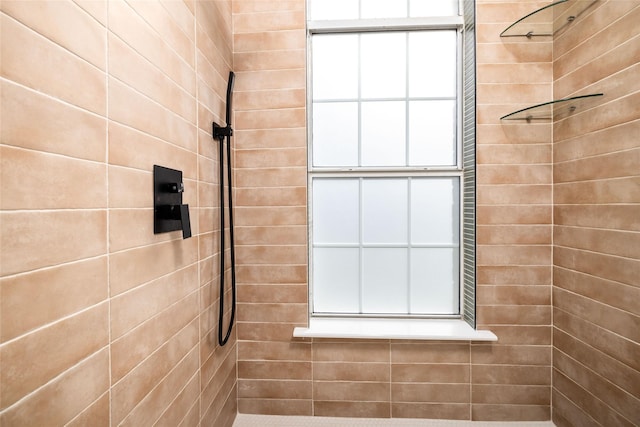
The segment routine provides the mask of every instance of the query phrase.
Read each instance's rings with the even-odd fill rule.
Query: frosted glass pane
[[[343,19],[358,19],[359,13],[359,4],[358,0],[312,0],[310,3],[310,20]]]
[[[363,243],[368,244],[407,243],[408,223],[408,188],[406,179],[365,179],[362,183],[362,213]]]
[[[406,97],[406,33],[371,33],[361,35],[361,98],[377,98]]]
[[[361,166],[406,166],[406,111],[404,101],[386,101],[384,102],[364,102],[361,106],[361,121],[362,125],[361,138]]]
[[[411,265],[410,308],[412,314],[459,314],[459,253],[457,248],[412,248],[411,253]]]
[[[457,15],[458,13],[458,0],[410,0],[410,17],[446,16]]]
[[[358,104],[354,102],[345,102],[343,103],[313,103],[313,136],[312,140],[313,152],[313,166],[358,166]]]
[[[459,178],[441,177],[443,178],[412,178],[411,183],[411,243],[416,244],[459,244],[459,217],[460,213],[459,198]]]
[[[409,165],[414,166],[454,166],[457,162],[456,123],[456,101],[409,101]]]
[[[456,96],[456,81],[457,77],[456,66],[457,61],[456,54],[456,31],[442,31],[415,32],[409,33],[409,96],[414,97],[425,97]]]
[[[408,289],[407,285],[408,273],[408,258],[407,249],[399,248],[364,248],[363,253],[363,276],[362,305],[364,313],[408,313]]]
[[[315,248],[313,252],[313,312],[332,312],[355,313],[359,312],[360,308],[359,259],[359,248]]]
[[[407,17],[407,4],[406,0],[361,0],[361,18],[365,19],[376,18],[392,18]]]
[[[313,244],[324,243],[352,243],[357,244],[359,240],[359,183],[357,179],[314,179],[312,183],[313,187],[312,194],[313,216]]]
[[[357,98],[358,90],[358,35],[315,35],[312,39],[313,100],[328,99],[352,99]]]

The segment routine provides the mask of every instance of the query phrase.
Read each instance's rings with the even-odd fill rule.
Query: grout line
[[[124,415],[123,415],[119,425],[126,424],[129,418],[139,410],[138,408],[144,407],[144,404],[148,402],[150,397],[155,392],[162,389],[166,384],[171,375],[179,370],[193,352],[199,352],[199,346],[196,344],[185,352],[185,353],[160,379],[147,391],[145,395],[138,399],[133,407],[127,410],[128,412]],[[133,370],[129,372],[118,381],[119,384],[126,379]],[[165,409],[170,408],[167,405]],[[185,328],[189,326],[188,324]]]
[[[163,41],[163,46],[169,49],[182,64],[195,72],[195,69],[188,64],[181,54],[169,43],[164,42],[162,35],[136,10],[125,1],[123,7],[127,7],[129,13],[133,20],[141,21],[143,24],[138,28],[143,27],[148,30],[159,39]],[[123,44],[124,44],[147,61],[152,66],[159,69],[158,64],[146,56],[135,47],[122,38],[119,34],[113,31],[107,26],[109,29],[109,33],[121,40]],[[168,75],[163,70],[163,73],[179,87],[183,88],[182,83],[175,81],[172,76]],[[178,30],[182,33],[181,29]]]
[[[590,179],[582,179],[578,178],[573,181],[565,181],[559,182],[554,185],[561,186],[566,186],[586,184],[599,183],[614,183],[617,181],[634,180],[640,175],[637,174],[633,175],[621,176],[601,177]],[[631,151],[635,151],[638,149],[632,149]],[[630,201],[626,203],[631,204]]]
[[[628,310],[617,307],[607,303],[600,300],[595,299],[590,296],[580,293],[573,289],[565,288],[560,285],[554,285],[552,286],[560,292],[564,292],[587,300],[591,303],[594,303],[603,307],[599,307],[603,310],[605,309],[623,313],[624,314],[628,314],[637,318],[638,314]],[[614,332],[609,329],[602,326],[599,326],[610,332]],[[554,307],[562,310],[567,311],[559,307]],[[578,317],[581,315],[575,314],[573,315]]]
[[[130,367],[128,371],[122,375],[114,385],[116,385],[126,379],[130,374],[143,365],[149,360],[171,344],[175,345],[176,344],[171,342],[193,324],[192,323],[199,320],[197,316],[185,321],[185,324],[169,336],[156,347],[134,365]],[[137,329],[138,329],[163,315],[166,315],[166,311],[190,298],[196,291],[194,291],[159,313],[128,331],[123,335],[117,338],[115,341],[119,341],[127,337],[132,332]],[[187,354],[192,350],[188,350]]]
[[[311,402],[310,400],[311,408],[311,415],[315,417],[315,405],[316,399],[315,392],[315,388],[314,386],[316,381],[314,373],[314,368],[315,364],[314,359],[315,345],[315,340],[313,337],[310,344],[311,346],[311,358],[310,362],[311,370]]]
[[[632,338],[626,337],[616,332],[595,323],[576,314],[570,312],[565,309],[557,307],[553,307],[568,316],[576,319],[610,335],[623,342],[635,345],[638,344]],[[573,338],[587,345],[596,349],[623,364],[633,369],[637,369],[619,358],[618,355],[609,354],[602,350],[601,350],[580,338],[570,331],[571,327],[562,327],[553,325],[553,328],[560,330]]]
[[[110,119],[110,80],[109,76],[110,72],[110,63],[109,58],[110,48],[109,33],[110,29],[109,10],[109,2],[107,1],[104,6],[105,10],[105,77],[105,84],[106,104],[105,113],[106,139],[105,143],[106,183],[106,203],[107,207],[106,230],[106,256],[107,268],[106,275],[108,310],[108,332],[108,390],[109,398],[108,417],[109,427],[113,424],[113,376],[112,343],[112,310],[111,269],[111,244],[109,236],[111,224],[110,223],[110,195],[109,174],[110,168],[109,145],[110,141],[109,137]]]
[[[590,395],[595,399],[599,401],[614,413],[627,420],[627,417],[614,408],[608,403],[598,396],[592,393],[592,389],[586,389],[582,384],[578,383],[571,377],[569,373],[560,369],[556,369],[558,373],[559,373],[585,392]],[[573,361],[604,381],[607,382],[631,397],[634,398],[633,394],[611,382],[605,377],[594,371],[590,368],[566,353],[560,350],[557,350]],[[579,409],[581,407],[561,391],[556,389],[557,393],[561,394],[568,400],[575,404]],[[589,412],[583,411],[582,413],[590,417]],[[631,425],[634,422],[629,421]]]
[[[635,230],[629,229],[627,230],[619,228],[613,228],[597,227],[586,225],[562,224],[552,224],[556,227],[560,227],[568,229],[585,230],[600,231],[616,233],[623,233],[626,235],[631,235],[640,233],[640,230]],[[576,249],[581,250],[585,249],[566,246],[568,248]],[[579,206],[585,206],[584,204]]]
[[[637,261],[637,258],[633,258],[629,256],[624,256],[612,254],[607,253],[598,251],[590,250],[583,248],[578,248],[560,245],[556,247],[574,252],[578,252],[606,257],[607,258],[614,258],[618,260]],[[605,280],[616,281],[610,278],[602,277],[598,276],[594,276]],[[575,271],[582,273],[589,274],[578,270],[570,270]],[[568,268],[563,266],[558,266],[569,270]],[[633,286],[634,285],[626,284],[627,285]],[[618,282],[624,284],[623,282]]]
[[[389,417],[393,419],[393,395],[392,391],[393,387],[393,380],[392,373],[393,364],[392,350],[393,342],[390,340],[388,340],[387,343],[389,350],[389,378],[388,382],[389,390],[389,399],[388,397],[389,405]]]
[[[76,419],[77,420],[95,404],[105,396],[109,396],[109,400],[110,398],[110,386],[108,390],[107,390],[90,403],[84,408],[76,415],[65,423],[64,425],[66,426],[70,425],[75,422],[77,423]]]
[[[624,19],[635,11],[636,6],[632,9],[627,11],[621,15],[614,21],[599,29],[599,31],[594,33],[590,32],[588,37],[581,39],[579,43],[575,44],[571,49],[565,50],[565,52],[557,58],[554,57],[554,63],[558,60],[563,60],[573,53],[580,49],[582,49],[594,40],[603,39],[603,35],[609,30],[616,27],[620,21]],[[613,51],[620,46],[624,45],[625,43],[633,40],[635,36],[626,40],[620,45],[615,46],[593,58],[589,63],[594,62]],[[574,72],[580,68],[577,68],[572,71],[565,74],[560,78],[562,78]],[[587,16],[590,16],[597,12],[595,10],[591,10]],[[582,64],[580,67],[584,66],[586,64]]]
[[[554,317],[553,291],[554,287],[555,241],[555,212],[556,208],[555,199],[555,175],[556,163],[554,145],[555,147],[555,127],[552,123],[549,130],[550,134],[551,148],[550,152],[551,160],[551,189],[550,214],[549,223],[551,227],[550,246],[551,251],[549,264],[550,272],[550,293],[549,297],[550,317],[550,342],[549,347],[550,351],[549,394],[549,403],[550,407],[549,412],[551,418],[553,418],[553,389],[554,391],[553,376],[554,362],[553,357],[554,343],[553,339]],[[556,45],[554,41],[551,46],[551,60],[552,65],[551,78],[552,82],[551,87],[551,97],[548,99],[554,99],[555,80],[553,65],[556,61],[555,54],[555,49]]]
[[[77,361],[73,364],[46,381],[45,383],[41,384],[34,389],[26,393],[9,405],[3,408],[0,412],[1,416],[7,413],[13,408],[17,408],[22,404],[38,394],[48,387],[54,386],[56,382],[63,381],[65,376],[69,374],[72,375],[74,370],[80,369],[79,366],[85,363],[97,356],[100,352],[109,349],[109,343],[96,351]],[[72,419],[76,418],[91,405],[89,405],[82,408],[79,413],[75,415]],[[101,394],[92,404],[107,392],[110,392],[110,388],[106,392]],[[71,421],[70,419],[67,423]]]
[[[85,258],[77,259],[69,261],[65,261],[57,264],[37,267],[29,270],[12,273],[3,275],[2,278],[3,280],[7,279],[11,279],[27,275],[66,267],[74,264],[78,264],[91,261],[98,260],[102,258],[107,256],[107,253],[103,253],[103,254],[91,256]],[[5,214],[6,210],[1,213]],[[99,209],[105,211],[107,209]]]
[[[194,7],[193,14],[193,30],[194,62],[195,96],[195,107],[197,112],[200,101],[200,86],[197,84],[199,63],[198,58],[198,33],[197,29],[198,23],[198,7]],[[198,244],[197,252],[198,278],[197,316],[198,322],[198,348],[202,348],[202,323],[201,319],[203,312],[201,308],[202,304],[202,289],[210,283],[209,280],[203,287],[201,275],[201,265],[204,261],[200,252],[200,244]],[[200,162],[198,158],[201,154],[199,141],[200,135],[199,129],[200,121],[200,116],[196,113],[196,144],[196,206],[200,210],[200,193],[199,189],[202,184],[200,177]],[[202,351],[198,351],[198,364],[196,372],[197,377],[198,389],[197,401],[198,409],[198,418],[199,424],[202,420],[202,396],[203,392],[202,379],[202,368],[203,364],[202,355]],[[198,222],[198,233],[195,237],[199,243],[202,233],[200,225]],[[205,308],[206,311],[213,310],[214,303]],[[210,285],[213,290],[213,277]],[[199,215],[197,215],[195,220],[199,221]],[[188,416],[189,410],[184,416]],[[206,183],[208,184],[215,185],[215,183]],[[216,254],[211,254],[213,258]]]
[[[618,155],[624,153],[634,152],[638,150],[638,147],[629,147],[615,150],[616,151],[605,151],[587,155],[582,154],[580,157],[569,158],[565,160],[558,161],[558,165],[562,164],[567,165],[574,164],[583,161],[593,160],[602,161],[607,161],[606,157]],[[562,181],[561,183],[589,182],[594,180],[579,179],[575,181]],[[605,180],[609,179],[620,178],[620,176],[612,176],[608,177],[597,178],[600,180]],[[578,140],[572,139],[570,140],[559,141],[558,143],[567,142],[571,144],[575,143]],[[628,124],[632,122],[624,122]]]
[[[105,165],[106,161],[79,157],[76,155],[64,154],[66,153],[51,151],[44,151],[44,148],[38,148],[27,146],[11,145],[11,141],[5,144],[3,141],[3,147],[6,149],[21,151],[25,151],[37,155],[59,157],[70,160],[74,161],[83,162],[87,162],[92,164]],[[4,80],[1,77],[0,80]],[[108,157],[107,155],[105,159]],[[108,99],[107,104],[108,106]]]
[[[554,349],[584,369],[590,372],[593,376],[597,377],[610,384],[615,388],[633,397],[633,392],[626,389],[622,386],[614,383],[607,378],[604,374],[595,370],[590,366],[577,359],[573,354],[569,354],[565,350],[558,348]],[[595,347],[592,346],[581,339],[573,336],[569,333],[560,328],[556,328],[558,331],[585,346],[589,348],[591,352],[600,354],[604,358],[613,360],[617,363],[624,366],[630,370],[635,370],[634,368],[629,366],[625,363]],[[564,371],[559,368],[554,368],[569,378],[569,373]]]
[[[614,279],[597,276],[587,272],[583,271],[575,270],[566,266],[562,265],[555,265],[552,267],[564,270],[564,271],[572,273],[576,273],[580,276],[586,276],[590,278],[599,280],[600,281],[610,282],[619,285],[632,288],[633,289],[637,289],[638,287],[630,284],[614,280]],[[597,301],[606,305],[611,305],[601,301]],[[564,290],[569,290],[571,289],[565,288],[561,288]]]
[[[197,369],[187,380],[184,384],[179,390],[173,398],[166,406],[156,420],[154,421],[153,426],[156,426],[158,423],[172,407],[173,404],[180,399],[182,393],[184,393],[187,388],[196,376],[199,376],[200,370],[201,369]],[[185,419],[182,417],[181,421]],[[186,415],[185,413],[185,417],[188,413],[188,410]]]
[[[101,69],[100,66],[95,64],[88,59],[71,50],[59,42],[40,32],[35,28],[8,13],[1,14],[18,25],[25,28],[22,29],[32,33],[37,37],[45,40],[57,48],[64,51],[84,63],[101,72],[105,72],[106,70]],[[80,11],[91,19],[95,21],[95,18],[88,13],[77,4],[73,2]],[[103,24],[98,23],[99,27]],[[106,30],[107,25],[103,26]]]

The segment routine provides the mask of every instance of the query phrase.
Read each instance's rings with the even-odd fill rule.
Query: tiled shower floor
[[[238,414],[232,427],[555,427],[551,421],[539,422],[512,422],[464,421],[409,419],[378,419],[356,418],[313,417],[297,416],[279,416]]]

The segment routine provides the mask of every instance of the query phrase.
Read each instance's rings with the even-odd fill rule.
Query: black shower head
[[[231,127],[232,103],[232,99],[235,76],[234,71],[230,71],[229,74],[226,99],[226,123],[227,127]]]

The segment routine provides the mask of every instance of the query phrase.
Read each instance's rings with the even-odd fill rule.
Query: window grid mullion
[[[361,82],[362,78],[362,55],[361,40],[362,34],[358,34],[358,86],[357,91],[358,125],[358,167],[362,167],[362,103],[361,96],[362,86]]]
[[[405,33],[405,94],[406,98],[405,103],[405,166],[411,165],[410,134],[410,105],[409,101],[410,91],[410,38],[410,32]],[[412,178],[408,176],[407,181],[407,267],[407,280],[406,284],[407,288],[407,308],[406,310],[407,314],[411,314],[411,301],[412,279],[411,271],[412,261],[412,252],[411,248],[412,240],[411,236],[412,231],[411,226],[412,219],[411,210],[411,182]],[[411,17],[410,8],[410,0],[406,0],[406,5],[407,17]]]
[[[367,98],[366,102],[393,101],[435,101],[444,100],[457,101],[457,98],[454,96],[432,96],[412,97],[408,96],[406,97],[399,97],[377,98]],[[330,103],[337,103],[358,102],[362,100],[361,98],[348,98],[332,99],[328,98],[326,99],[314,99],[313,102],[315,104]]]
[[[409,38],[409,31],[405,35],[405,166],[410,166],[410,146],[409,139],[410,135],[409,128],[409,80]],[[409,0],[407,0],[407,14],[409,10]]]
[[[406,248],[407,244],[396,244],[392,243],[384,244],[368,244],[364,243],[361,245],[356,243],[352,244],[346,243],[314,243],[313,248],[354,248],[356,249],[361,247],[364,248]],[[411,248],[451,248],[455,249],[460,247],[460,245],[456,243],[434,243],[430,244],[426,243],[423,244],[419,243],[412,243]]]
[[[364,260],[363,237],[363,225],[364,223],[363,218],[363,196],[362,198],[363,190],[363,182],[364,178],[359,178],[359,186],[358,190],[359,204],[358,208],[359,210],[359,234],[358,238],[359,242],[359,267],[358,265],[359,273],[359,305],[358,309],[360,314],[364,313],[363,305],[364,289],[363,264]]]
[[[407,314],[411,314],[411,301],[412,279],[411,273],[412,261],[412,230],[411,226],[412,220],[412,212],[411,208],[412,202],[412,193],[411,188],[412,178],[408,176],[407,181],[407,242],[407,284],[406,282],[407,289]]]

